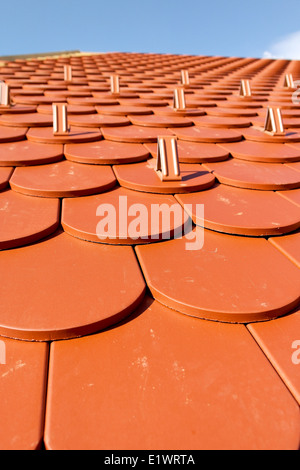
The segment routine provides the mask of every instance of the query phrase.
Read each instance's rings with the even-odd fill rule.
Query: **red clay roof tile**
[[[26,127],[19,128],[15,127],[12,127],[0,126],[0,143],[10,142],[14,142],[19,141],[25,139],[26,134],[28,130]]]
[[[218,106],[219,107],[213,108],[208,108],[206,109],[206,113],[211,116],[230,117],[243,117],[248,118],[257,116],[258,112],[258,111],[249,109],[222,108]]]
[[[288,166],[288,167],[294,169],[292,170],[300,171],[300,161],[296,162],[285,164]]]
[[[145,107],[130,106],[124,105],[118,105],[116,106],[108,106],[106,107],[96,106],[96,109],[99,114],[109,115],[116,116],[139,115],[145,115],[152,114],[152,109]]]
[[[8,114],[0,117],[0,126],[21,127],[30,127],[51,126],[53,123],[53,118],[45,115],[36,113],[28,113],[24,114]]]
[[[14,170],[14,169],[10,167],[6,167],[4,168],[0,167],[0,189],[1,191],[7,187],[8,185],[9,180]]]
[[[202,117],[198,117],[193,119],[194,124],[199,127],[218,128],[232,129],[239,128],[250,127],[251,123],[250,120],[242,117],[234,117],[204,116]]]
[[[300,405],[300,377],[299,373],[300,355],[300,344],[298,332],[299,333],[300,311],[298,308],[293,314],[270,322],[248,325],[249,330],[278,373]]]
[[[157,142],[158,136],[163,135],[173,135],[171,131],[165,128],[147,127],[140,126],[134,125],[124,127],[108,128],[101,128],[102,133],[105,139],[118,142],[131,143],[144,143]]]
[[[299,232],[282,237],[278,238],[272,238],[268,240],[276,247],[292,261],[300,268],[300,232]]]
[[[53,127],[37,128],[30,128],[27,134],[27,139],[33,142],[52,144],[56,143],[60,144],[71,143],[78,143],[91,142],[98,141],[102,139],[102,135],[99,129],[72,126],[68,134],[60,136],[54,136],[53,131]]]
[[[33,245],[0,252],[0,269],[7,274],[1,283],[0,334],[20,339],[46,341],[85,335],[107,327],[121,320],[133,311],[141,301],[145,292],[145,284],[133,251],[132,247],[111,247],[107,245],[87,243],[66,234],[58,232],[45,240]],[[11,302],[12,295],[15,300]]]
[[[300,189],[295,189],[297,190],[286,191],[278,192],[278,194],[294,203],[299,206],[300,206]]]
[[[300,176],[297,171],[293,170],[282,164],[272,163],[260,163],[244,161],[233,158],[224,162],[210,163],[203,164],[203,166],[213,173],[220,182],[229,185],[247,189],[266,190],[282,190],[295,189],[300,187]]]
[[[41,165],[33,167],[16,168],[10,181],[10,185],[13,190],[24,194],[43,197],[69,197],[89,195],[105,191],[115,186],[116,182],[115,176],[109,166],[101,167],[92,167],[89,165],[82,165],[64,160],[60,162],[46,165]]]
[[[198,225],[203,225],[207,228],[216,231],[230,234],[254,236],[263,236],[280,235],[294,231],[300,227],[300,213],[298,208],[292,206],[290,202],[271,191],[256,191],[218,184],[212,188],[200,193],[196,193],[177,195],[177,199],[183,206],[186,205],[186,210],[193,219],[194,223]],[[203,204],[205,209],[204,220],[197,217],[197,204]]]
[[[106,140],[93,143],[81,144],[69,144],[65,145],[65,156],[68,160],[80,163],[95,164],[116,164],[140,162],[148,159],[150,155],[146,147],[139,143],[135,144],[115,142]]]
[[[214,162],[227,160],[229,157],[229,153],[222,149],[219,145],[207,143],[200,143],[184,141],[177,141],[179,163],[197,163]],[[157,159],[157,143],[155,144],[145,144],[145,146],[150,152],[153,157]]]
[[[300,303],[300,271],[280,253],[275,251],[266,240],[231,236],[209,231],[198,229],[183,238],[162,243],[136,247],[137,254],[148,285],[154,297],[165,305],[186,314],[206,319],[229,322],[249,322],[262,321],[288,313]],[[196,251],[197,243],[201,246],[204,238],[204,246]]]
[[[167,107],[157,108],[153,108],[153,113],[158,116],[183,117],[188,117],[191,121],[193,117],[198,116],[204,116],[206,110],[198,108],[190,109],[191,108],[181,109],[175,109],[168,106]]]
[[[129,320],[115,328],[93,336],[68,341],[52,342],[51,347],[45,437],[46,449],[105,449],[121,450],[144,449],[150,450],[219,449],[297,449],[299,444],[299,408],[274,370],[244,326],[207,322],[178,314],[147,297],[142,305]]]
[[[180,172],[182,177],[181,181],[162,181],[155,170],[156,166],[156,159],[151,159],[146,162],[137,163],[130,165],[117,165],[113,167],[113,169],[120,185],[124,187],[138,191],[154,193],[169,194],[204,190],[210,187],[214,184],[215,178],[212,174],[205,170],[201,165],[193,164],[185,164],[181,166]]]
[[[138,116],[128,116],[132,124],[139,126],[152,127],[167,128],[172,127],[170,128],[181,127],[188,127],[193,125],[193,121],[186,117],[174,116],[161,116],[152,114],[154,115]]]
[[[296,149],[289,145],[283,144],[262,143],[258,142],[243,141],[241,142],[225,144],[220,144],[220,146],[229,152],[235,158],[249,161],[267,163],[282,163],[300,161],[300,148]]]
[[[68,121],[70,125],[74,126],[83,127],[97,127],[95,128],[104,127],[113,127],[126,126],[131,124],[131,121],[125,117],[121,116],[115,116],[96,114],[89,114],[85,115],[74,115],[70,117]]]
[[[62,160],[63,156],[63,146],[55,144],[46,144],[48,145],[34,143],[24,140],[24,141],[12,143],[4,143],[0,145],[0,166],[26,166],[43,164],[56,162]]]
[[[174,134],[181,140],[196,142],[207,143],[215,143],[234,142],[242,140],[242,135],[239,131],[235,130],[218,128],[213,129],[202,127],[195,126],[190,128],[173,129]]]
[[[183,233],[184,224],[187,222],[188,217],[173,196],[141,193],[123,188],[117,188],[110,191],[94,196],[69,199],[63,199],[62,216],[62,225],[65,231],[69,234],[88,241],[115,244],[131,245],[148,243],[152,243],[173,237],[176,232]],[[96,214],[99,207],[108,207],[109,205],[113,206],[115,222],[106,224],[98,224],[101,219],[99,216],[104,214]],[[147,220],[142,222],[140,227],[136,227],[136,211],[139,211],[141,204],[146,214]],[[173,214],[167,222],[161,218],[158,211],[157,216],[153,215],[155,210],[166,210],[166,206]]]
[[[6,357],[5,364],[0,364],[0,393],[3,398],[0,403],[1,424],[0,429],[0,450],[35,450],[40,449],[43,441],[44,433],[45,402],[46,396],[48,364],[48,355],[49,347],[47,343],[35,343],[20,341],[6,338],[1,340],[5,347]]]
[[[50,199],[34,198],[22,195],[10,190],[0,192],[0,250],[26,245],[41,239],[51,234],[57,229],[60,222],[60,204],[58,199]]]
[[[14,107],[2,108],[0,106],[0,113],[1,115],[6,114],[19,114],[32,113],[36,110],[36,106],[29,106],[15,105]]]
[[[299,102],[295,101],[294,89],[283,86],[286,74],[300,78],[300,67],[297,61],[176,55],[110,53],[9,61],[0,67],[0,79],[10,86],[11,105],[0,107],[0,388],[7,398],[1,406],[0,448],[40,448],[44,439],[47,448],[126,448],[297,449],[300,441],[299,394],[300,341],[297,335],[300,283],[299,240],[300,172]],[[268,106],[280,105],[286,131],[279,137],[263,131]],[[177,139],[177,152],[160,152],[161,174],[176,174],[179,162],[181,181],[165,181],[156,170],[159,137]],[[53,134],[53,101],[67,104],[68,128],[59,136]],[[173,107],[174,90],[182,87],[187,106]],[[251,97],[239,97],[241,80],[250,80]],[[112,94],[111,78],[114,74],[119,77],[121,89]],[[160,217],[156,228],[152,212],[155,206]],[[48,341],[50,345],[50,374],[47,378]],[[72,76],[66,76],[64,66],[72,65]],[[45,399],[47,409],[44,433]],[[5,345],[7,364],[3,364]]]
[[[263,127],[261,128],[250,127],[243,131],[243,135],[246,140],[257,142],[272,143],[283,143],[300,142],[300,134],[297,130],[293,129],[286,129],[286,133],[283,135],[273,135],[269,133],[263,131]]]
[[[119,104],[118,100],[112,97],[102,98],[88,97],[86,98],[67,98],[67,100],[68,104],[78,106],[92,106],[90,105],[97,106],[105,106],[105,105],[109,106],[113,105],[117,105]]]
[[[73,116],[71,115],[76,115],[95,114],[96,110],[94,106],[82,106],[68,105],[68,115]],[[53,110],[52,105],[39,105],[37,108],[37,112],[43,114],[49,114],[53,115]]]

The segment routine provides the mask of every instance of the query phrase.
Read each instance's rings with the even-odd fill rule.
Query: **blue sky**
[[[236,0],[157,0],[50,0],[3,0],[1,6],[1,38],[0,55],[26,54],[79,49],[85,52],[107,52],[111,51],[130,52],[146,52],[203,55],[300,58],[300,15],[299,0],[252,0],[248,1]]]

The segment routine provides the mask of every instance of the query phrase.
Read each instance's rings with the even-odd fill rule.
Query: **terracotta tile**
[[[105,106],[118,105],[119,103],[118,99],[112,98],[101,98],[89,97],[87,98],[68,98],[67,101],[69,105],[80,106]]]
[[[130,119],[131,123],[138,126],[167,128],[170,127],[188,127],[193,125],[193,122],[189,119],[185,117],[161,116],[157,115],[137,116],[129,115],[128,118]]]
[[[217,87],[213,87],[213,89],[208,89],[208,88],[200,91],[196,91],[194,92],[201,95],[199,96],[214,96],[217,98],[226,97],[226,99],[230,99],[231,97],[231,91],[225,90],[219,90],[215,88]]]
[[[52,104],[54,100],[54,98],[52,97],[40,96],[28,96],[16,95],[14,96],[13,97],[13,101],[15,104],[30,105]],[[56,102],[65,102],[65,98],[63,97],[55,97],[55,103]]]
[[[68,85],[67,88],[67,90],[74,92],[92,92],[94,88],[88,85]]]
[[[248,325],[249,330],[280,376],[285,384],[290,390],[300,405],[300,396],[299,351],[300,311],[298,308],[294,313],[285,317],[265,323],[255,324]]]
[[[234,186],[247,189],[266,190],[285,190],[299,188],[300,184],[299,172],[293,170],[282,164],[271,163],[260,163],[244,161],[237,159],[230,159],[225,162],[211,163],[204,164],[205,168],[212,172],[219,181],[230,186]]]
[[[158,92],[158,90],[153,90],[153,91],[150,95],[149,92],[151,90],[147,90],[147,93],[141,92],[138,93],[140,94],[136,97],[138,97],[143,100],[144,99],[158,100],[161,101],[167,100],[169,101],[173,99],[174,92],[172,91],[173,90],[169,91],[166,89],[163,90],[165,91]]]
[[[1,283],[0,334],[20,339],[45,341],[86,335],[100,330],[120,321],[133,311],[141,301],[145,292],[145,285],[137,262],[131,247],[119,247],[85,242],[63,233],[57,234],[37,244],[0,252],[0,267],[5,276]]]
[[[294,189],[296,190],[278,192],[279,195],[287,199],[295,204],[300,206],[300,189]]]
[[[149,108],[156,107],[163,107],[169,105],[168,101],[164,100],[159,100],[143,99],[140,98],[136,99],[125,99],[127,100],[121,99],[119,101],[120,105],[125,106],[129,106],[129,107],[133,106],[138,107],[145,107]]]
[[[14,95],[23,96],[34,96],[32,97],[39,96],[44,96],[44,91],[42,90],[25,90],[21,88],[22,89],[11,89],[11,96],[13,97]]]
[[[0,364],[0,392],[2,399],[0,405],[1,422],[0,433],[0,450],[36,450],[41,448],[43,439],[45,405],[47,381],[48,363],[48,343],[34,343],[14,340],[2,337],[1,341],[5,348],[6,354],[6,365]]]
[[[35,112],[31,114],[28,113],[24,114],[12,114],[8,115],[0,116],[0,126],[21,127],[29,127],[50,126],[54,123],[52,117],[40,114]]]
[[[117,183],[111,167],[107,166],[99,166],[83,165],[67,161],[60,162],[46,165],[41,165],[33,167],[16,168],[16,169],[10,181],[11,188],[15,191],[23,194],[44,197],[72,197],[95,194],[96,193],[106,191],[111,188]]]
[[[202,107],[202,103],[206,101],[218,103],[223,103],[226,99],[227,98],[216,94],[206,95],[202,93],[196,93],[193,95],[187,96],[187,107],[193,104],[201,103]]]
[[[100,195],[71,199],[63,201],[62,217],[62,224],[65,231],[69,234],[82,239],[90,241],[112,244],[132,245],[148,243],[173,238],[175,233],[183,233],[183,226],[187,221],[188,217],[181,208],[173,196],[140,193],[123,188],[117,188]],[[97,215],[97,210],[102,204],[102,208],[112,205],[114,209],[115,217],[115,225],[110,223],[104,227],[100,223],[101,220],[107,220],[102,216],[107,216],[107,212]],[[161,207],[164,211],[166,206],[177,214],[169,217],[169,219],[163,222],[159,215],[157,219],[153,209]],[[142,205],[146,215],[146,220],[142,223],[137,221],[140,212],[135,212],[135,205]]]
[[[219,128],[232,129],[239,128],[250,127],[251,123],[249,119],[241,117],[237,117],[209,116],[208,115],[202,117],[194,118],[193,121],[196,126],[212,128]]]
[[[13,127],[0,126],[0,143],[10,142],[14,142],[19,141],[25,139],[28,130],[25,126],[21,128]]]
[[[281,113],[283,118],[290,118],[288,119],[295,118],[299,118],[300,116],[300,110],[286,109],[281,109]],[[265,116],[265,109],[261,110],[259,110],[258,113],[261,116]]]
[[[96,110],[94,106],[82,106],[68,105],[68,115],[79,115],[77,114],[83,115],[88,114],[92,114],[96,113]],[[53,115],[53,110],[52,105],[39,105],[37,108],[37,112],[41,114],[44,114]]]
[[[290,129],[294,129],[296,132],[300,127],[300,119],[295,118],[291,118],[283,117],[283,123],[284,127]],[[265,121],[265,116],[259,116],[257,117],[252,119],[251,121],[253,126],[262,127],[264,127]]]
[[[263,103],[261,102],[257,102],[241,101],[222,101],[221,106],[221,107],[226,108],[246,109],[249,109],[256,110],[263,107]]]
[[[293,104],[291,100],[286,101],[282,100],[281,101],[277,100],[279,101],[268,101],[268,102],[264,104],[264,106],[277,107],[279,107],[283,109],[298,110],[300,110],[300,105],[297,105]]]
[[[196,142],[207,143],[233,142],[242,140],[242,135],[238,131],[229,129],[214,129],[204,128],[193,126],[195,127],[187,128],[173,129],[174,134],[181,140]]]
[[[36,111],[36,106],[29,106],[16,105],[6,108],[0,108],[0,115],[13,114],[19,114],[32,113]]]
[[[148,298],[131,318],[117,327],[93,336],[69,341],[56,342],[51,344],[49,381],[47,401],[45,440],[47,449],[87,449],[140,450],[229,449],[299,449],[299,407],[244,326],[207,322],[180,315]]]
[[[102,115],[122,116],[133,115],[148,115],[153,114],[152,109],[145,107],[141,107],[121,105],[116,105],[118,106],[107,106],[103,107],[97,106],[96,107],[97,112]]]
[[[211,108],[207,108],[206,113],[211,116],[230,117],[241,117],[248,118],[257,116],[257,111],[252,109],[241,109],[231,108],[233,109],[227,108],[222,108],[218,106],[219,107]]]
[[[32,348],[36,341],[52,341],[52,351],[46,431],[46,448],[140,448],[299,449],[300,435],[298,370],[292,362],[292,330],[297,332],[300,284],[299,271],[300,140],[298,132],[300,105],[292,103],[292,91],[283,87],[285,74],[292,73],[294,80],[300,78],[297,61],[162,54],[107,53],[8,61],[0,69],[0,78],[10,85],[14,105],[0,109],[0,269],[2,273],[0,288],[0,334],[24,340]],[[17,402],[24,380],[3,393],[10,396],[1,405],[0,445],[20,443],[23,448],[39,448],[43,432],[45,394],[36,396],[36,376],[30,375],[25,388],[25,401],[31,387],[30,418]],[[120,208],[121,196],[147,210],[148,227],[139,225],[141,236],[98,240],[99,204],[110,204],[118,216],[127,216],[125,207]],[[155,204],[169,208],[174,204],[188,221],[185,238],[168,241],[149,237],[153,231],[148,214]],[[157,151],[157,136],[177,135],[182,182],[163,183],[155,170]],[[267,109],[272,103],[280,105],[287,135],[280,138],[261,132]],[[52,101],[67,101],[70,132],[66,137],[54,137],[52,126]],[[187,109],[180,111],[173,110],[173,89],[181,86],[181,70],[189,70],[190,85],[184,85]],[[252,98],[239,98],[240,79],[251,79]],[[114,73],[120,77],[120,95],[111,95],[110,78]],[[148,299],[138,312],[127,318],[142,303],[146,289],[158,300]],[[72,65],[73,82],[65,82],[64,65]],[[207,373],[213,366],[216,379],[207,389]],[[247,327],[224,323],[261,322]],[[4,377],[18,377],[9,365]],[[190,214],[197,225],[191,232]],[[129,228],[130,213],[123,226]],[[182,230],[182,221],[174,223]],[[64,210],[60,221],[60,205]]]
[[[258,103],[262,103],[268,101],[268,96],[262,95],[264,96],[260,96],[259,94],[252,95],[249,99],[246,97],[241,97],[238,95],[236,95],[228,96],[227,99],[230,103],[242,103],[246,105],[248,104],[246,103],[254,103],[252,102]]]
[[[56,97],[72,98],[91,97],[92,97],[92,94],[90,92],[74,91],[67,90],[57,91],[53,91],[49,90],[44,92],[44,95],[53,98],[54,101]]]
[[[49,79],[48,82],[49,85],[57,85],[68,86],[69,84],[69,82],[67,82],[62,79]],[[82,78],[80,79],[78,78],[77,80],[73,80],[72,83],[74,85],[86,85],[89,83],[85,80],[87,79]]]
[[[29,83],[23,85],[23,90],[33,90],[31,91],[37,90],[44,91],[42,92],[49,91],[67,91],[67,89],[65,86],[53,85],[48,85],[47,82],[43,82],[39,84],[34,83],[34,80],[30,80]]]
[[[243,142],[224,144],[220,144],[220,146],[229,152],[235,158],[254,162],[277,163],[282,163],[298,161],[300,160],[300,147],[299,150],[285,144],[279,144],[265,143],[246,141],[241,141]]]
[[[111,99],[112,97],[119,100],[122,99],[122,100],[133,99],[138,99],[139,97],[139,95],[135,93],[126,91],[125,92],[126,88],[122,90],[122,88],[120,88],[120,93],[116,93],[114,94],[110,92],[112,91],[100,92],[94,92],[92,93],[95,98],[102,98],[107,99],[105,98]]]
[[[60,202],[56,199],[33,198],[16,193],[10,190],[8,190],[0,193],[0,250],[16,247],[32,243],[49,235],[57,229],[60,221]]]
[[[260,129],[252,127],[243,131],[243,135],[246,140],[258,142],[271,143],[283,143],[296,142],[300,142],[300,134],[294,129],[286,129],[285,135],[280,136],[276,136],[269,133],[263,131],[263,128]]]
[[[136,251],[147,283],[153,296],[163,304],[182,313],[205,319],[235,323],[261,321],[281,316],[293,310],[300,301],[300,270],[264,239],[237,237],[199,229],[193,233],[195,239],[190,242],[191,236],[158,244],[137,247]],[[200,248],[204,240],[204,246]]]
[[[178,154],[179,162],[184,163],[201,163],[208,162],[223,161],[229,158],[229,153],[224,150],[219,146],[214,144],[201,143],[197,143],[185,141],[177,141]],[[150,152],[153,157],[157,159],[157,144],[153,144],[145,144],[145,146]]]
[[[177,196],[178,201],[184,206],[190,204],[190,208],[186,207],[185,209],[193,220],[195,224],[204,226],[209,229],[230,234],[254,236],[260,236],[279,235],[291,232],[300,227],[300,214],[298,208],[272,191],[256,191],[245,189],[236,188],[222,184],[217,184],[212,188],[200,193],[184,194]],[[204,204],[204,219],[197,217],[197,204]]]
[[[136,144],[131,144],[115,142],[106,140],[103,140],[95,143],[79,144],[67,144],[64,151],[65,155],[68,160],[80,163],[97,164],[116,164],[140,162],[149,158],[149,151],[142,145],[138,143]]]
[[[0,167],[0,189],[1,191],[7,187],[12,174],[13,174],[14,169],[10,167]]]
[[[101,128],[101,131],[105,139],[112,141],[118,142],[133,143],[142,143],[157,142],[157,138],[164,135],[169,136],[174,135],[171,131],[165,128],[147,127],[131,125],[126,127],[106,128]]]
[[[98,141],[102,139],[102,135],[99,129],[90,128],[84,127],[79,127],[71,126],[68,135],[57,136],[53,134],[53,127],[37,128],[32,128],[28,131],[27,136],[28,140],[32,141],[32,142],[52,144],[78,143],[91,142]]]
[[[289,163],[285,165],[292,169],[298,171],[300,171],[300,161],[293,163]]]
[[[104,127],[113,127],[126,126],[131,124],[130,120],[123,116],[116,116],[96,114],[87,114],[89,115],[74,116],[70,116],[68,119],[69,124],[71,125],[83,127],[97,127],[95,128]]]
[[[24,140],[24,141],[12,143],[2,143],[0,146],[0,166],[26,166],[50,163],[60,161],[63,157],[63,145],[38,144]]]
[[[168,106],[166,107],[158,108],[154,108],[153,113],[158,116],[182,117],[186,117],[191,119],[196,116],[204,116],[205,114],[205,110],[199,109],[190,109],[178,110]]]
[[[194,99],[190,96],[186,96],[185,100],[186,102],[186,106],[187,110],[191,109],[200,109],[209,107],[213,107],[217,106],[216,101],[211,101],[209,98],[205,99]],[[173,104],[171,100],[170,99],[168,103],[170,107]]]
[[[291,143],[286,145],[288,146],[288,147],[300,152],[300,143]]]
[[[205,170],[201,165],[193,164],[188,164],[182,165],[180,169],[182,180],[180,181],[162,181],[156,171],[156,159],[151,159],[145,162],[128,165],[117,165],[113,167],[115,173],[120,185],[128,189],[145,192],[166,194],[170,194],[194,191],[199,191],[204,190],[210,187],[214,184],[215,179],[213,175]]]
[[[268,240],[285,255],[300,268],[300,232],[299,232],[282,237],[278,238],[272,238]]]

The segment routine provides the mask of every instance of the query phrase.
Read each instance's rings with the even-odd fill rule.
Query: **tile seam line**
[[[48,341],[46,342],[47,346],[47,358],[45,362],[46,367],[45,376],[45,388],[43,404],[43,421],[41,429],[41,435],[40,448],[37,450],[41,450],[45,449],[45,431],[46,417],[46,413],[48,397],[49,376],[50,356],[50,351],[51,343],[52,342]]]
[[[280,373],[279,373],[262,347],[259,343],[258,341],[250,330],[248,326],[252,324],[250,323],[244,325],[247,331],[250,335],[267,360],[281,381],[282,382],[289,393],[293,398],[298,406],[300,413],[300,405],[290,388],[284,380]],[[300,440],[300,435],[299,438]]]
[[[138,245],[131,245],[136,261],[141,273],[146,286],[145,290],[145,294],[144,298],[147,295],[151,297],[154,301],[156,300],[153,295],[147,282],[146,277],[143,270],[138,256],[136,251],[136,247],[140,246]]]

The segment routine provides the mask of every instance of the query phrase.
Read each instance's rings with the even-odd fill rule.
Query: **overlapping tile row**
[[[0,261],[1,279],[0,334],[13,349],[29,350],[28,341],[38,341],[45,349],[32,342],[32,359],[44,362],[38,376],[30,372],[26,380],[38,381],[41,417],[33,424],[35,435],[26,441],[10,438],[15,431],[10,429],[1,447],[38,447],[43,439],[43,396],[47,373],[46,348],[50,346],[50,356],[45,441],[48,448],[206,448],[297,448],[300,438],[298,367],[280,359],[276,346],[277,323],[284,325],[284,344],[290,349],[296,338],[300,292],[300,106],[297,89],[284,83],[286,77],[300,78],[299,62],[214,57],[116,53],[7,62],[0,69],[0,79],[10,87],[12,106],[0,106]],[[157,174],[158,137],[176,136],[181,181],[162,181]],[[67,103],[69,132],[58,136],[53,133],[53,103]],[[280,107],[286,132],[276,135],[263,131],[269,107]],[[152,208],[163,206],[171,215],[167,228],[161,218],[154,226]],[[225,424],[232,412],[247,434],[235,424],[232,437]],[[240,96],[241,80],[250,80],[251,96]],[[225,364],[210,356],[225,348]],[[102,221],[112,207],[115,220]],[[122,392],[129,398],[126,407],[121,402]],[[75,408],[78,427],[72,425]],[[165,426],[176,430],[167,436]],[[174,390],[171,403],[165,398]],[[84,437],[81,431],[84,422],[87,427]],[[205,433],[208,422],[213,432]],[[78,364],[72,372],[71,360]],[[279,413],[281,401],[285,416]]]

